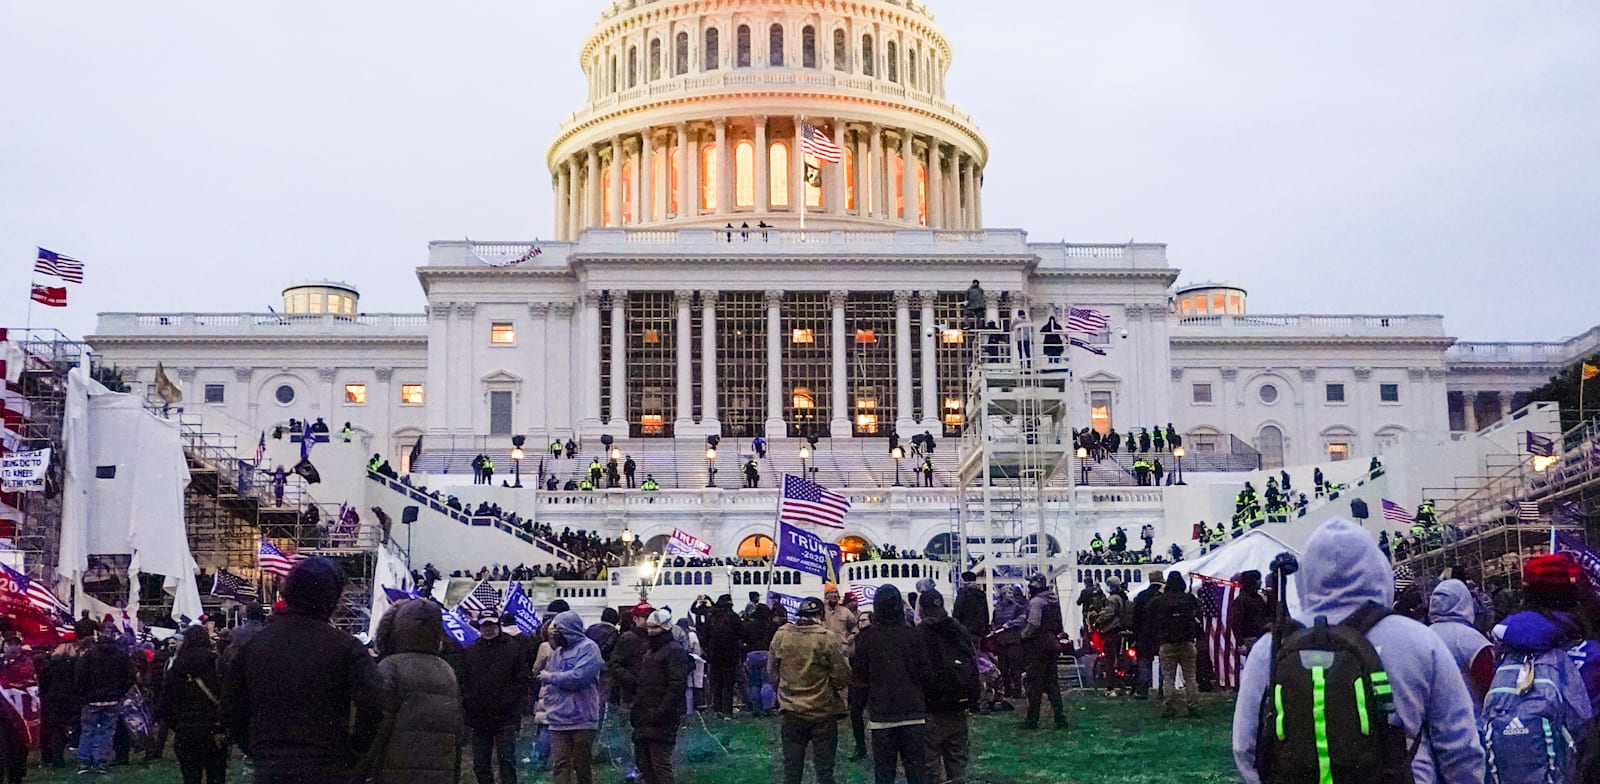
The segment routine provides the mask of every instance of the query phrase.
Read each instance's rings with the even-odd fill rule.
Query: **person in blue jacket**
[[[1418,621],[1392,614],[1377,623],[1368,634],[1389,676],[1398,717],[1410,739],[1427,730],[1412,765],[1415,780],[1420,783],[1483,784],[1486,763],[1467,686],[1447,645]],[[1307,543],[1296,579],[1304,607],[1294,619],[1308,626],[1320,615],[1331,624],[1340,623],[1369,602],[1392,608],[1394,597],[1394,569],[1380,551],[1373,534],[1347,518],[1334,518],[1320,526]],[[1272,651],[1269,634],[1253,647],[1242,670],[1233,724],[1233,746],[1236,765],[1245,784],[1259,784],[1255,758],[1260,706],[1270,675]]]
[[[598,645],[586,637],[583,621],[576,611],[565,611],[550,621],[549,643],[554,649],[538,678],[546,687],[543,698],[543,707],[550,736],[552,777],[557,784],[593,781],[592,748],[599,722],[601,703],[598,683],[603,664]]]

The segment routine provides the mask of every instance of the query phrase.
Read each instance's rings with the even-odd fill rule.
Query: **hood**
[[[1471,593],[1463,581],[1451,579],[1441,582],[1432,592],[1429,603],[1429,623],[1458,622],[1470,625],[1474,623],[1476,609]]]
[[[305,558],[295,565],[284,579],[281,594],[286,605],[295,611],[324,620],[330,618],[337,607],[346,583],[342,568],[334,561],[321,557]]]
[[[1302,623],[1309,623],[1324,615],[1330,623],[1339,623],[1363,605],[1374,602],[1390,608],[1394,601],[1394,576],[1392,566],[1379,549],[1373,534],[1348,518],[1333,518],[1320,526],[1307,543],[1298,578],[1298,584],[1304,604]]]
[[[569,641],[584,637],[584,626],[580,615],[575,610],[559,613],[552,622],[552,628],[561,632]]]
[[[411,600],[398,603],[390,608],[379,628],[379,636],[376,642],[378,651],[383,655],[403,653],[419,653],[436,654],[441,650],[444,635],[442,621],[442,611],[438,605],[426,600]]]
[[[1581,636],[1578,627],[1564,612],[1538,612],[1525,610],[1512,614],[1493,630],[1496,637],[1500,638],[1508,647],[1521,652],[1542,652],[1566,646]]]
[[[873,600],[874,618],[874,625],[892,625],[905,623],[905,605],[903,597],[898,588],[892,585],[884,585],[879,588]]]
[[[1047,589],[1034,595],[1031,599],[1041,600],[1047,603],[1059,603],[1059,598],[1056,592],[1052,589]]]

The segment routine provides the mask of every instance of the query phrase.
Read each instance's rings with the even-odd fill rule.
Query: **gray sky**
[[[1511,4],[1478,0],[1319,3],[1032,0],[933,0],[934,11],[957,48],[948,93],[981,123],[994,151],[984,192],[987,224],[1027,229],[1035,241],[1166,241],[1184,280],[1229,279],[1248,286],[1254,312],[1444,312],[1450,333],[1466,339],[1563,339],[1600,321],[1600,40],[1600,4],[1575,0]],[[521,239],[552,236],[546,148],[557,125],[583,98],[575,51],[601,12],[601,0],[166,2],[7,0],[0,4],[0,285],[0,324],[22,324],[35,244],[88,261],[88,284],[72,287],[66,312],[34,308],[34,323],[83,335],[97,311],[264,310],[292,279],[330,277],[358,284],[364,311],[422,310],[415,274],[430,239]]]

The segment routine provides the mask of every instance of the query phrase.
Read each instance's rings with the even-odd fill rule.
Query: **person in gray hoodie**
[[[1411,765],[1416,783],[1483,784],[1486,765],[1470,697],[1448,646],[1436,635],[1424,633],[1421,623],[1399,616],[1388,616],[1377,623],[1367,636],[1378,652],[1392,686],[1397,715],[1410,739],[1427,732]],[[1307,625],[1324,616],[1330,624],[1342,622],[1358,609],[1372,602],[1391,608],[1394,597],[1394,569],[1380,551],[1374,535],[1349,519],[1334,518],[1320,526],[1307,543],[1297,581],[1304,607],[1294,620]],[[1270,634],[1252,648],[1241,674],[1232,731],[1235,762],[1245,784],[1259,784],[1255,756],[1261,701],[1269,683],[1273,648]]]
[[[1430,597],[1429,606],[1430,629],[1444,641],[1465,681],[1473,702],[1474,716],[1481,713],[1483,700],[1495,671],[1494,650],[1489,640],[1475,626],[1476,605],[1470,589],[1461,580],[1449,579],[1437,584]]]

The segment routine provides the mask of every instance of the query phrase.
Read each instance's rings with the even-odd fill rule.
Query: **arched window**
[[[760,559],[773,557],[775,551],[771,537],[763,534],[757,534],[745,538],[740,544],[737,551],[739,557],[746,559]]]
[[[674,75],[683,75],[688,72],[689,54],[689,37],[687,31],[680,31],[675,38],[674,69]]]
[[[813,208],[819,208],[823,206],[822,171],[820,165],[814,166],[810,163],[804,163],[802,172],[806,179],[806,206]]]
[[[670,203],[670,209],[673,215],[681,215],[679,186],[680,180],[680,174],[683,158],[682,149],[675,147],[672,152],[670,164],[670,172],[667,181],[669,185]],[[667,216],[663,215],[663,219]]]
[[[928,195],[927,191],[928,179],[928,174],[925,162],[919,160],[916,171],[917,181],[916,185],[919,211],[918,216],[918,223],[925,227],[928,223]]]
[[[843,155],[843,175],[845,179],[845,209],[853,211],[856,207],[856,177],[854,153],[853,145],[846,144]]]
[[[891,192],[891,218],[905,217],[905,195],[904,182],[905,160],[899,155],[894,155],[893,159],[891,180],[889,185]]]
[[[751,64],[751,31],[749,25],[742,25],[737,28],[736,39],[736,59],[735,68],[749,68]]]
[[[895,41],[889,41],[886,45],[886,54],[887,64],[886,71],[888,80],[893,83],[899,83],[899,68],[897,46]]]
[[[833,41],[833,50],[834,68],[838,71],[847,71],[849,62],[848,44],[846,32],[842,28],[834,30]]]
[[[956,538],[953,534],[946,532],[937,535],[930,539],[924,549],[924,555],[935,560],[952,560],[955,554]]]
[[[862,39],[862,58],[861,63],[862,73],[867,76],[876,76],[876,66],[873,40],[870,35],[864,35]]]
[[[816,29],[812,26],[805,26],[802,31],[802,67],[813,69],[817,68]]]
[[[840,539],[838,543],[843,560],[847,562],[853,562],[862,560],[870,550],[871,544],[864,538],[857,535],[849,535]]]
[[[614,166],[606,165],[601,168],[601,177],[600,190],[602,195],[601,202],[602,219],[601,226],[612,226],[612,216],[609,195]]]
[[[661,79],[662,53],[662,44],[660,38],[651,39],[649,51],[650,62],[649,69],[649,80],[654,81]]]
[[[785,65],[784,40],[784,27],[780,24],[772,24],[769,33],[769,53],[768,66],[773,67],[781,67]]]
[[[630,46],[628,51],[627,68],[627,87],[632,88],[636,86],[638,77],[638,54],[637,47]]]
[[[781,141],[777,141],[770,144],[769,161],[769,178],[770,184],[769,205],[774,208],[785,207],[789,206],[789,149],[786,143]]]
[[[719,29],[715,28],[706,28],[704,36],[703,70],[708,71],[719,69],[720,51]]]
[[[612,55],[610,62],[609,87],[608,92],[616,93],[618,89],[619,65],[617,55]]]
[[[716,145],[705,145],[701,151],[701,208],[708,211],[717,209],[718,200],[717,187],[719,180],[717,168],[719,164]]]
[[[754,144],[747,140],[741,140],[735,147],[735,177],[736,181],[735,206],[745,208],[754,207],[755,180],[754,175]]]
[[[918,83],[918,65],[917,52],[915,48],[909,48],[907,53],[908,57],[907,71],[908,83],[912,87],[916,87]]]
[[[1267,425],[1261,428],[1258,438],[1258,449],[1260,453],[1261,465],[1262,469],[1281,469],[1284,465],[1284,436],[1282,430],[1274,425]]]
[[[637,200],[637,196],[634,191],[635,176],[634,178],[635,164],[632,159],[625,159],[621,165],[622,187],[622,203],[621,208],[622,212],[620,224],[631,224],[634,220],[634,206]]]

